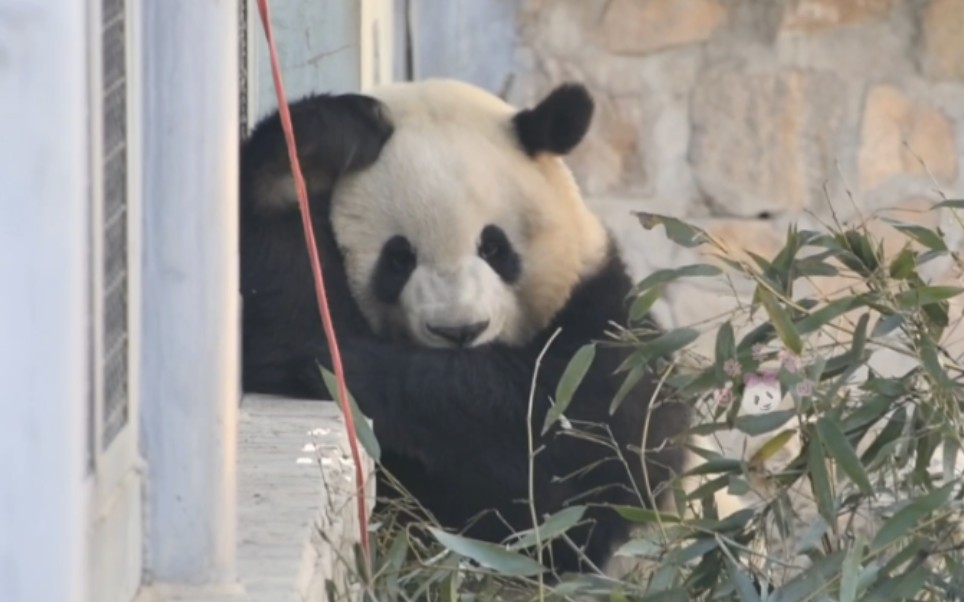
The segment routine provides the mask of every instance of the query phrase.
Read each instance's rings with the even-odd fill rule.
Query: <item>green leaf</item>
[[[785,424],[796,415],[795,410],[781,410],[762,414],[738,416],[734,422],[734,426],[742,432],[752,436],[765,434],[773,431]]]
[[[624,380],[611,402],[609,410],[611,416],[614,414],[627,396],[639,382],[647,372],[647,366],[643,365],[639,365],[632,368]]]
[[[796,278],[805,277],[828,277],[837,276],[839,272],[838,268],[830,264],[825,263],[822,256],[826,256],[826,252],[814,256],[801,259],[794,263],[794,275]]]
[[[736,473],[738,474],[742,472],[742,465],[740,461],[735,459],[719,457],[715,457],[703,462],[686,472],[687,475],[693,476],[723,473]]]
[[[543,435],[547,430],[565,411],[571,402],[575,392],[588,371],[595,356],[596,349],[594,344],[586,344],[578,350],[568,364],[557,386],[553,405],[548,411],[543,428]]]
[[[699,337],[699,332],[691,328],[680,328],[668,332],[650,341],[643,343],[638,346],[638,350],[651,358],[668,356],[684,348]]]
[[[948,375],[943,367],[934,341],[925,337],[919,341],[918,346],[922,365],[927,373],[935,384],[942,389],[952,390],[955,386],[954,382]]]
[[[947,286],[925,286],[904,291],[896,296],[897,305],[902,309],[906,310],[950,299],[964,292],[964,288]]]
[[[738,354],[742,356],[751,352],[754,345],[759,344],[765,344],[772,340],[773,336],[776,332],[773,326],[770,322],[764,322],[745,335],[738,345],[737,350]]]
[[[728,576],[742,602],[756,602],[761,599],[755,588],[752,581],[747,574],[728,557],[725,559]]]
[[[898,408],[890,418],[884,427],[863,453],[861,459],[862,464],[869,467],[874,466],[879,457],[884,457],[884,451],[893,447],[899,439],[905,428],[907,419],[905,410]]]
[[[399,529],[396,536],[393,539],[392,544],[385,556],[384,565],[396,571],[401,568],[406,558],[409,547],[409,541],[408,532],[403,529]]]
[[[908,248],[904,248],[891,263],[889,269],[890,276],[897,279],[906,280],[914,276],[916,273],[917,262],[915,253]]]
[[[718,267],[708,264],[692,264],[682,266],[678,268],[660,269],[652,273],[638,283],[636,287],[636,291],[642,291],[685,277],[710,277],[722,274],[722,271]]]
[[[539,528],[539,541],[543,544],[565,533],[582,519],[585,511],[585,506],[570,506],[546,518]],[[508,547],[513,551],[537,545],[535,529],[528,529],[520,533],[516,533],[513,537],[519,536]]]
[[[796,323],[797,332],[801,334],[807,334],[819,329],[834,319],[855,308],[865,304],[864,298],[861,296],[839,299],[831,302]]]
[[[357,438],[370,458],[377,462],[380,460],[380,447],[376,437],[367,419],[361,411],[350,391],[346,391]],[[326,368],[317,363],[326,386],[330,392],[337,396],[339,390],[336,376]],[[339,404],[339,408],[343,407]]]
[[[757,286],[757,291],[761,304],[763,305],[778,335],[785,346],[799,356],[802,352],[802,343],[798,332],[797,332],[789,315],[772,293],[761,286]]]
[[[858,320],[852,340],[851,353],[854,362],[858,362],[864,355],[867,336],[867,330],[870,314],[865,312]]]
[[[814,594],[825,590],[827,580],[839,570],[845,555],[844,551],[837,551],[827,556],[816,559],[809,568],[779,589],[769,598],[769,602],[798,602],[813,599]]]
[[[676,588],[670,589],[662,587],[661,591],[651,594],[646,595],[645,597],[641,598],[639,602],[690,602],[691,598],[686,590]],[[668,572],[675,572],[672,566],[668,565],[662,568]],[[651,583],[650,589],[655,589],[651,584],[656,581],[655,578]]]
[[[808,469],[810,476],[811,484],[817,503],[818,510],[821,516],[830,524],[834,523],[836,512],[835,508],[834,497],[823,448],[819,440],[812,437],[807,446],[808,456]]]
[[[896,600],[911,600],[915,599],[916,594],[920,593],[926,582],[929,574],[925,567],[918,565],[913,565],[907,571],[895,577],[885,579],[877,582],[871,591],[867,594],[862,602],[890,602]]]
[[[793,437],[796,431],[792,429],[788,429],[782,431],[768,440],[753,454],[749,460],[750,465],[761,465],[781,450]]]
[[[698,539],[686,547],[671,552],[665,562],[675,565],[681,566],[694,559],[702,557],[714,550],[719,546],[718,541],[713,538],[708,537]]]
[[[945,330],[949,324],[949,304],[945,301],[936,303],[929,304],[922,307],[922,311],[926,319],[927,330],[935,341],[940,341]]]
[[[761,256],[749,250],[743,250],[758,266],[765,277],[772,282],[782,288],[782,283],[778,281],[774,267],[771,263]]]
[[[816,431],[825,448],[847,474],[865,495],[873,496],[874,492],[873,487],[854,449],[840,428],[838,424],[827,416],[823,416],[816,422]]]
[[[943,208],[945,207],[950,208],[964,209],[964,200],[959,199],[957,200],[948,200],[938,203],[932,207],[932,209]]]
[[[717,366],[722,366],[725,361],[735,356],[735,338],[733,329],[730,321],[726,321],[719,329],[717,333],[716,344],[715,349]]]
[[[735,475],[729,474],[725,474],[721,476],[707,481],[684,497],[684,501],[703,500],[708,498],[718,491],[728,487],[730,479]]]
[[[641,224],[646,230],[650,230],[658,225],[663,224],[667,237],[674,242],[688,248],[692,248],[707,242],[709,238],[704,231],[675,218],[661,215],[643,212],[633,212]]]
[[[633,539],[627,542],[617,549],[614,555],[619,556],[637,557],[650,558],[654,559],[659,557],[662,552],[662,548],[650,539],[641,538],[639,539]]]
[[[654,303],[660,298],[662,292],[660,287],[654,287],[636,298],[631,307],[630,314],[630,320],[635,323],[638,322],[645,317]]]
[[[641,523],[677,523],[681,522],[681,517],[671,514],[663,513],[640,507],[620,505],[615,505],[611,507],[622,517],[632,522]]]
[[[530,576],[542,573],[545,569],[542,565],[529,557],[507,550],[502,546],[449,533],[433,527],[427,527],[434,537],[447,549],[461,556],[471,559],[483,566],[507,576]]]
[[[893,398],[878,394],[873,394],[864,398],[860,406],[847,416],[842,429],[846,432],[856,431],[869,426],[881,419],[892,407]]]
[[[904,321],[904,317],[900,313],[882,317],[877,321],[870,335],[874,338],[883,337],[902,325]]]
[[[871,545],[871,550],[879,551],[909,533],[917,524],[922,519],[929,516],[944,505],[948,500],[957,482],[953,481],[925,495],[914,500],[896,512],[878,531]]]
[[[861,571],[862,567],[861,563],[864,544],[863,538],[863,534],[858,534],[855,542],[846,553],[846,556],[842,564],[841,579],[839,602],[856,602]]]
[[[941,251],[947,251],[948,249],[944,240],[939,234],[925,227],[898,221],[883,217],[883,221],[930,249]]]

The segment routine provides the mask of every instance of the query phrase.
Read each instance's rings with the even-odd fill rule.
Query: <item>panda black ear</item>
[[[582,140],[589,127],[594,109],[594,103],[588,91],[583,85],[571,83],[558,86],[534,108],[522,110],[514,116],[513,123],[522,146],[531,157],[544,152],[560,155],[567,154]]]
[[[330,192],[338,177],[364,168],[375,162],[393,130],[386,107],[375,98],[358,94],[312,95],[292,103],[290,109],[301,167],[309,193],[313,196]],[[242,207],[256,210],[294,210],[297,205],[289,157],[279,114],[275,112],[260,122],[242,145],[240,160]]]

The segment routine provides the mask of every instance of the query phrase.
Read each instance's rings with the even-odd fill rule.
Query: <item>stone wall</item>
[[[836,217],[845,221],[873,219],[886,209],[901,219],[942,225],[956,246],[964,248],[959,216],[926,210],[942,193],[952,198],[964,196],[964,0],[526,0],[513,0],[518,11],[514,25],[517,45],[508,100],[517,103],[531,103],[557,83],[570,79],[588,83],[597,101],[597,116],[586,141],[569,160],[587,195],[617,231],[638,273],[699,259],[668,244],[661,229],[646,233],[626,214],[638,209],[689,218],[735,246],[770,255],[780,247],[789,220],[811,228]],[[689,324],[719,313],[735,303],[731,295],[686,286],[668,290],[662,317],[674,324]],[[960,268],[947,261],[929,269],[935,280],[960,280]],[[876,231],[890,237],[891,229],[880,227]]]

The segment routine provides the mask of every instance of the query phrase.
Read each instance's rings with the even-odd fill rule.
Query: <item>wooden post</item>
[[[238,186],[238,1],[166,0],[143,3],[144,192],[143,339],[141,430],[143,451],[148,462],[147,571],[156,582],[187,584],[227,584],[235,580],[237,407],[239,403]]]
[[[0,371],[0,567],[0,599],[9,602],[82,602],[85,598],[87,499],[84,485],[88,398],[87,331],[88,307],[88,182],[86,4],[75,0],[0,1],[0,122],[4,123],[0,147]]]

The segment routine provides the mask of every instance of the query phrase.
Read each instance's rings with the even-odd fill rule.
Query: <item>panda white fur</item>
[[[603,344],[565,415],[574,428],[592,436],[575,436],[556,425],[543,436],[541,430],[559,378],[577,348],[604,339],[612,324],[624,324],[632,284],[610,235],[586,205],[562,157],[579,143],[590,124],[594,104],[582,85],[560,85],[533,109],[517,110],[496,97],[462,82],[436,80],[387,86],[365,95],[310,96],[291,107],[331,304],[349,386],[365,414],[373,419],[384,466],[442,525],[488,541],[500,541],[514,530],[531,528],[526,417],[537,356],[557,329],[562,329],[542,359],[533,398],[533,430],[537,452],[532,478],[539,519],[570,504],[590,504],[585,521],[568,533],[595,566],[604,566],[616,545],[628,538],[630,526],[614,512],[591,504],[652,504],[648,494],[684,468],[686,453],[669,442],[687,427],[690,417],[686,406],[666,400],[654,405],[655,378],[644,378],[612,417],[608,408],[624,377],[612,374],[632,350]],[[241,272],[244,303],[244,387],[250,391],[330,399],[315,364],[330,364],[317,311],[299,214],[279,119],[275,114],[258,125],[241,150]],[[587,568],[567,544],[559,542],[547,558],[558,572]],[[396,495],[385,479],[379,479],[378,496]],[[641,463],[639,450],[644,440],[647,450]]]

